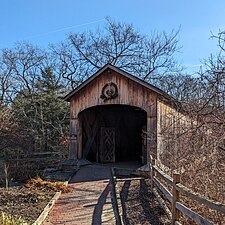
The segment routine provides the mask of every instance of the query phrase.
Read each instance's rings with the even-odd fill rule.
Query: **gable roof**
[[[63,99],[66,101],[70,101],[71,97],[86,86],[88,84],[98,77],[106,70],[112,70],[129,79],[151,90],[157,93],[167,99],[172,99],[172,96],[168,95],[167,93],[160,89],[135,76],[130,74],[119,68],[110,64],[107,64],[100,69],[94,74],[90,77],[84,82],[72,91],[66,95]]]

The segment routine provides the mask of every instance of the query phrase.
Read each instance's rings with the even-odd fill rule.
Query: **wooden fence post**
[[[175,221],[178,221],[179,217],[179,212],[176,208],[176,203],[179,199],[179,193],[176,189],[176,187],[175,189],[176,184],[180,183],[180,174],[176,173],[174,173],[173,176],[173,188],[172,193],[173,197],[172,201],[173,199],[172,204],[172,225],[175,225]]]
[[[153,194],[154,183],[153,178],[155,174],[154,169],[153,165],[154,167],[155,165],[155,159],[152,158],[151,161],[151,190]]]

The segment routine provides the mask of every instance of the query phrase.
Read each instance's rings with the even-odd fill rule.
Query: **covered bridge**
[[[91,161],[106,163],[107,162],[114,162],[134,160],[139,161],[145,164],[148,160],[149,153],[156,158],[159,146],[160,117],[162,113],[162,107],[167,107],[170,103],[171,97],[160,89],[108,63],[83,83],[63,98],[70,103],[70,138],[69,159],[78,159],[85,158]]]

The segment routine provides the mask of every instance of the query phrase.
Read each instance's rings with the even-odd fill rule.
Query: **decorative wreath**
[[[100,98],[101,98],[105,101],[107,100],[116,98],[118,95],[118,89],[116,84],[112,82],[107,83],[102,89],[102,92]]]

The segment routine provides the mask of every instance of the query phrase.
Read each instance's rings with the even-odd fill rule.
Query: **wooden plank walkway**
[[[86,225],[90,224],[94,225],[101,224],[117,224],[113,208],[113,203],[111,197],[110,169],[103,166],[90,165],[88,166],[82,167],[72,179],[69,184],[70,193],[63,193],[59,199],[54,206],[49,215],[43,223],[43,225],[56,225],[60,224],[71,225],[80,225],[84,224]]]

